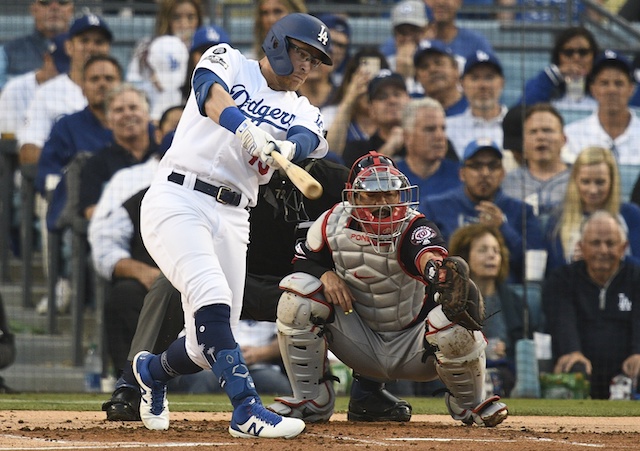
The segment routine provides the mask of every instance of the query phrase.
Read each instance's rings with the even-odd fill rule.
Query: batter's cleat
[[[475,424],[487,427],[494,427],[503,422],[508,417],[508,410],[507,405],[499,401],[500,397],[495,395],[487,399],[471,410],[463,408],[457,405],[456,400],[450,393],[445,393],[445,403],[452,417],[456,420],[462,421],[464,424],[469,425]]]
[[[134,375],[140,386],[141,399],[139,409],[141,420],[146,427],[151,430],[167,430],[169,426],[169,418],[170,414],[166,394],[167,389],[165,383],[157,381],[152,378],[148,368],[149,360],[154,355],[146,351],[140,351],[134,358],[132,363]]]
[[[407,422],[411,420],[412,408],[410,404],[404,400],[398,398],[384,388],[379,389],[368,393],[364,396],[356,399],[351,398],[349,404],[347,417],[348,421],[359,422],[391,421],[400,422]]]
[[[110,400],[103,403],[102,406],[102,410],[107,412],[107,421],[140,421],[139,409],[141,396],[139,388],[128,385],[123,385],[123,386],[116,388],[112,395]]]
[[[229,428],[229,432],[233,437],[244,438],[291,438],[300,434],[305,429],[305,422],[296,418],[287,418],[277,414],[265,408],[258,397],[248,397],[238,406],[234,410]]]

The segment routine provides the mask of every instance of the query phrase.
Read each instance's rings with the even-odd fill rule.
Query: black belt
[[[213,197],[217,202],[224,204],[229,204],[235,206],[239,206],[241,199],[241,194],[235,192],[225,186],[218,187],[214,185],[204,182],[198,179],[197,178],[193,189]],[[184,185],[185,175],[173,172],[168,177],[168,181],[170,181],[180,185]]]

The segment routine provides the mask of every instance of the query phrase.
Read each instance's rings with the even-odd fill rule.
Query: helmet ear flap
[[[280,27],[276,23],[269,31],[263,43],[262,48],[276,74],[282,76],[290,75],[293,71],[293,66],[288,53],[288,45],[284,33],[280,32]]]

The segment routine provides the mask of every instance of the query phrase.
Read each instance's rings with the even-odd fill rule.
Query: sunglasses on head
[[[55,1],[56,2],[60,5],[63,6],[68,4],[71,3],[71,0],[38,0],[38,3],[43,6],[47,6],[51,4],[51,3]]]
[[[581,57],[582,57],[586,56],[593,52],[588,48],[565,48],[560,51],[560,52],[563,56],[567,57],[571,57],[576,54],[577,54]]]

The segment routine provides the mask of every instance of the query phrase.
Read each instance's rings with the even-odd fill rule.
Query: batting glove
[[[276,169],[280,168],[280,165],[275,161],[271,155],[271,153],[275,151],[279,153],[290,161],[292,160],[295,154],[296,144],[292,142],[288,141],[284,141],[274,140],[265,146],[260,153],[260,158],[268,165]]]
[[[243,148],[255,157],[261,157],[261,151],[270,141],[274,141],[274,138],[268,133],[262,130],[252,123],[249,119],[245,119],[236,130],[235,134],[240,138]]]

